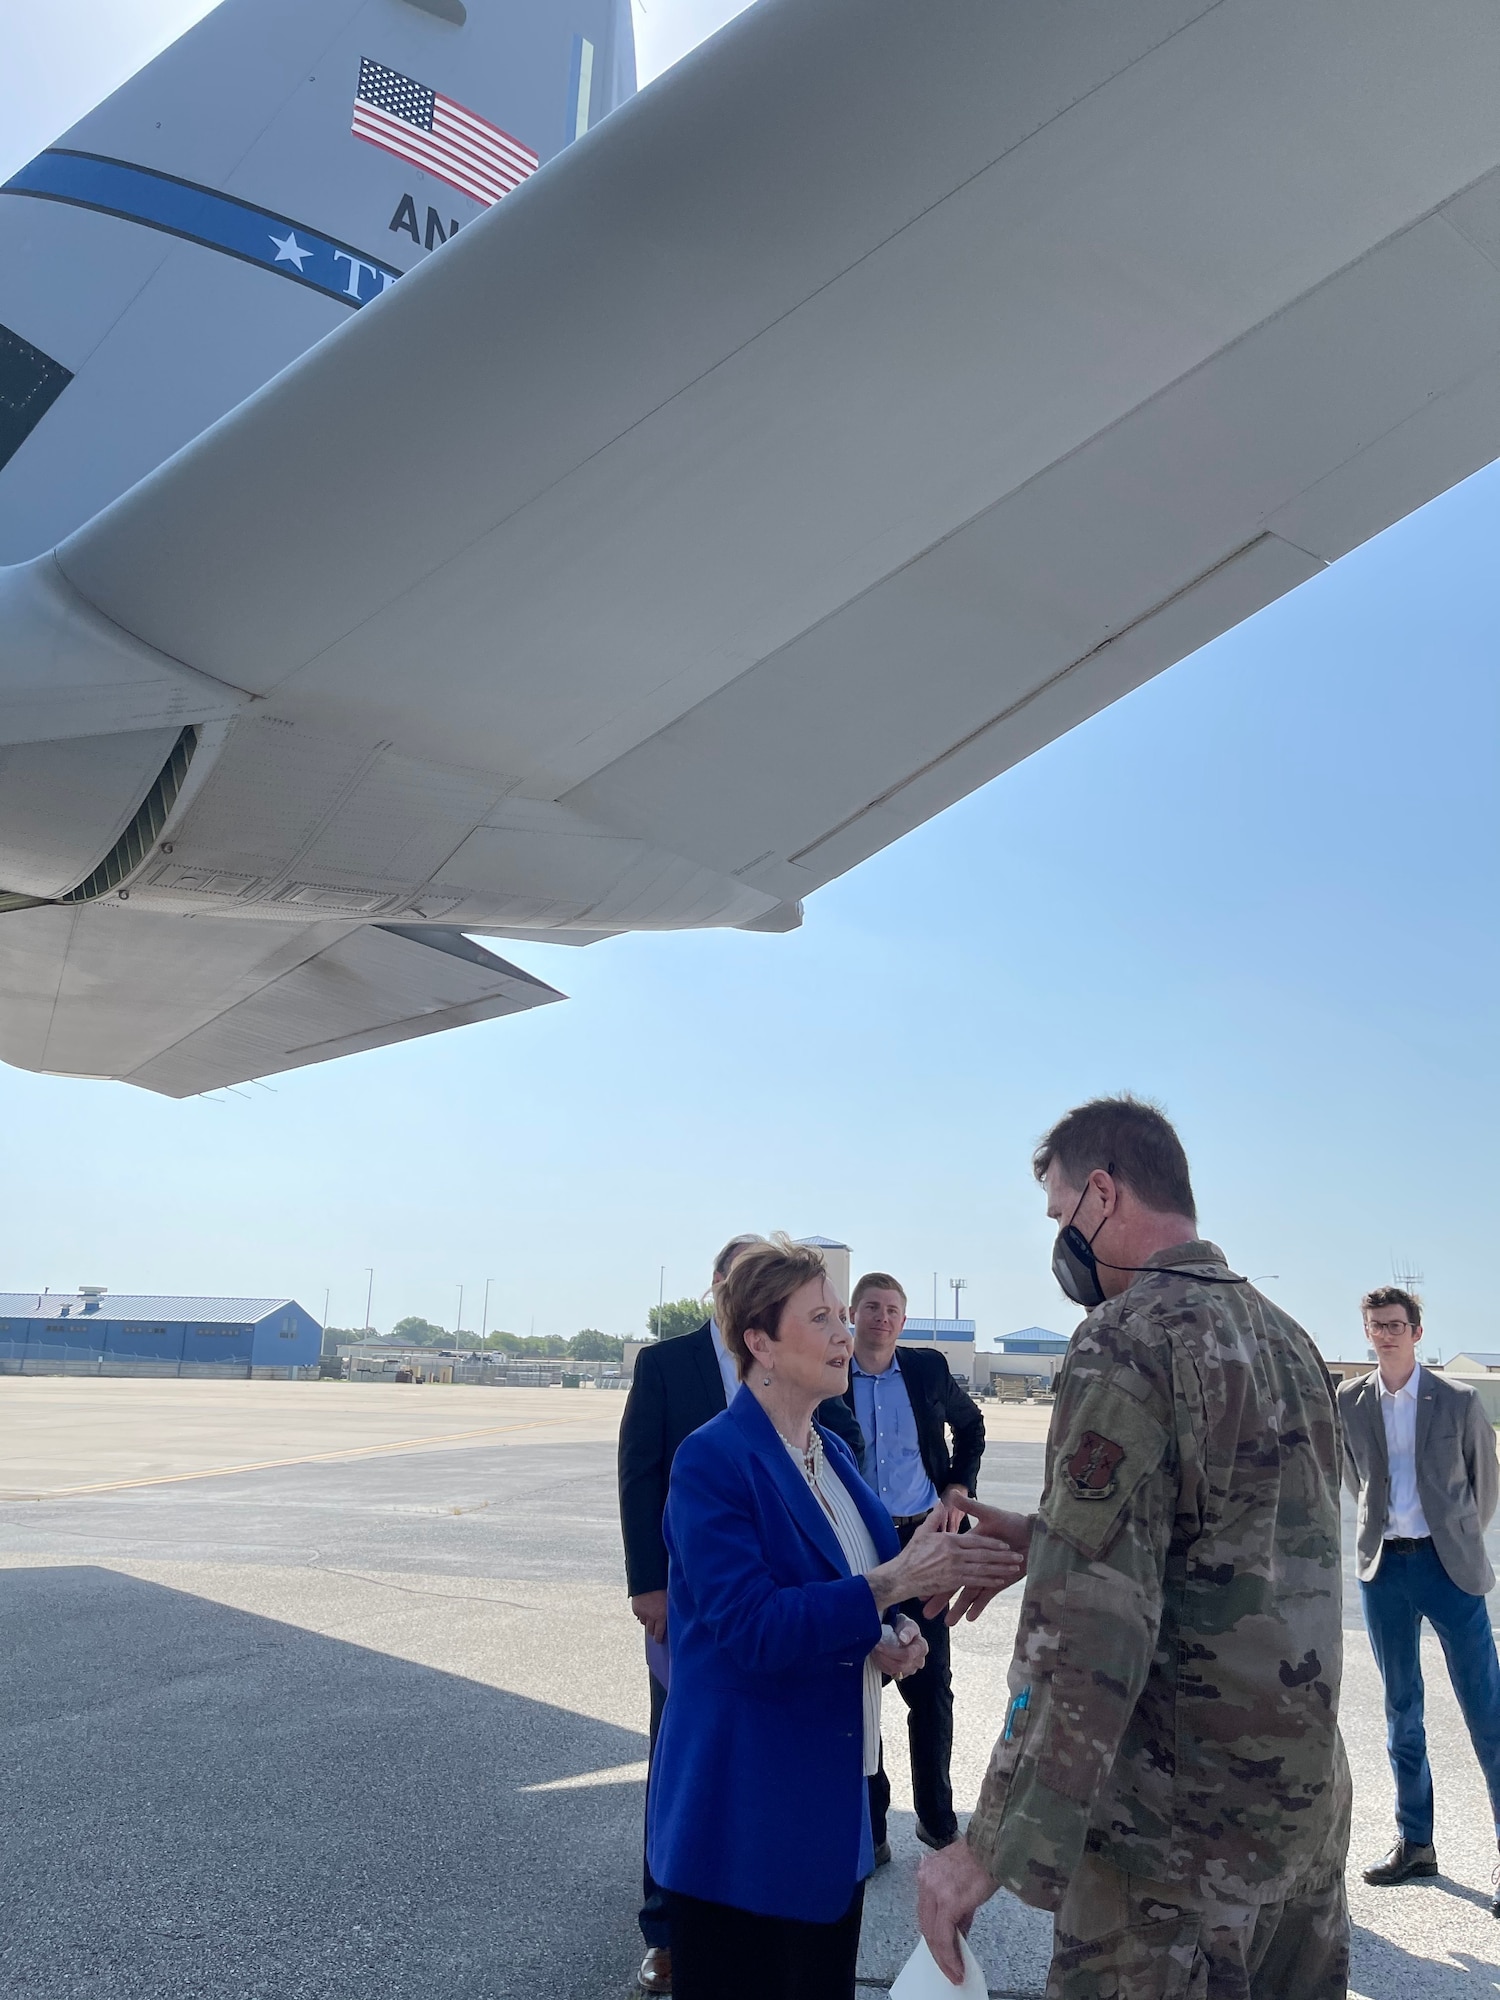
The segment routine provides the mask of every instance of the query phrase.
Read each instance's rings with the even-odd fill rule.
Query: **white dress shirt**
[[[710,1324],[711,1337],[724,1388],[726,1406],[732,1402],[742,1386],[736,1360],[727,1347],[716,1320],[711,1315]]]
[[[783,1437],[787,1450],[829,1518],[851,1575],[867,1575],[878,1563],[877,1551],[856,1503],[837,1471],[828,1466],[817,1431],[813,1430],[812,1463]],[[862,1688],[863,1714],[863,1775],[874,1776],[880,1767],[882,1677],[872,1651],[865,1659]],[[881,1636],[888,1641],[895,1637],[892,1628],[883,1622]]]
[[[1418,1388],[1422,1371],[1419,1364],[1402,1388],[1392,1393],[1380,1380],[1380,1403],[1385,1432],[1389,1470],[1389,1493],[1384,1538],[1429,1538],[1431,1532],[1421,1505],[1416,1478],[1416,1428]]]

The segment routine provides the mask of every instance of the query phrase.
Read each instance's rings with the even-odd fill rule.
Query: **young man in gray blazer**
[[[1423,1333],[1419,1300],[1399,1287],[1382,1287],[1362,1299],[1366,1335],[1379,1361],[1375,1373],[1341,1385],[1338,1401],[1344,1436],[1346,1481],[1358,1500],[1357,1566],[1366,1624],[1385,1690],[1389,1754],[1396,1787],[1397,1842],[1385,1859],[1364,1871],[1365,1881],[1382,1887],[1439,1872],[1433,1842],[1433,1786],[1426,1745],[1419,1640],[1424,1617],[1443,1644],[1454,1689],[1487,1783],[1500,1842],[1500,1669],[1485,1596],[1496,1580],[1484,1547],[1484,1531],[1495,1512],[1500,1485],[1493,1428],[1473,1388],[1419,1366],[1415,1349]],[[1500,1918],[1499,1868],[1490,1911]]]

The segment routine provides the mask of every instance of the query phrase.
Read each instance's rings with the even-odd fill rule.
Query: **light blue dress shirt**
[[[867,1443],[865,1477],[893,1516],[911,1516],[927,1512],[940,1498],[921,1458],[916,1421],[906,1384],[894,1357],[884,1372],[873,1376],[862,1369],[856,1357],[851,1363],[855,1410]]]
[[[724,1389],[726,1406],[733,1402],[742,1385],[736,1360],[728,1349],[716,1320],[711,1315],[710,1324],[711,1338]]]

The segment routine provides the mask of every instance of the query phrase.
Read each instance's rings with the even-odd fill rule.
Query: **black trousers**
[[[916,1620],[928,1644],[928,1657],[921,1671],[895,1684],[907,1708],[908,1737],[916,1814],[924,1829],[943,1840],[957,1832],[950,1777],[953,1725],[950,1632],[943,1616],[930,1620],[923,1616],[920,1603],[914,1601],[895,1608]],[[884,1766],[882,1750],[879,1771],[868,1779],[872,1836],[877,1847],[885,1838],[891,1790]],[[903,1548],[916,1529],[903,1527],[899,1532]]]
[[[854,2000],[864,1885],[857,1885],[845,1914],[834,1922],[823,1924],[758,1915],[732,1906],[666,1892],[672,1930],[674,2000]]]
[[[672,1931],[663,1892],[652,1877],[648,1861],[645,1857],[643,1844],[643,1901],[638,1920],[643,1939],[648,1948],[671,1947]],[[652,1765],[667,1692],[654,1675],[649,1673],[650,1691],[649,1759]],[[649,1796],[650,1770],[649,1763],[647,1791]]]

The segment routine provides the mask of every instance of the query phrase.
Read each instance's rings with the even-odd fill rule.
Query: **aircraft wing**
[[[96,909],[41,908],[9,913],[0,924],[0,1059],[33,1069],[121,1079],[179,1097],[541,1005],[564,997],[454,930],[201,919],[125,911],[109,904]]]
[[[1485,0],[765,0],[386,285],[298,358],[44,554],[0,575],[0,683],[0,888],[23,900],[129,894],[118,924],[179,919],[229,981],[262,924],[437,925],[562,939],[711,924],[790,929],[806,895],[1500,454],[1500,10]],[[347,101],[367,24],[341,7],[341,56],[309,65],[284,114],[350,176],[382,157],[347,135]],[[93,1073],[186,1077],[142,1004],[140,1053],[130,1019],[45,1045]],[[436,1020],[398,997],[380,1020],[265,1029],[265,1069]],[[463,88],[463,49],[418,8],[387,8],[413,76]],[[233,994],[204,1075],[247,1074],[233,1022],[292,1005],[317,956],[260,999]],[[283,155],[280,182],[235,187],[283,218],[313,213],[318,189],[293,187]],[[224,21],[251,27],[251,0],[231,0],[197,30],[204,51]],[[295,287],[245,266],[244,306]],[[48,938],[53,917],[22,908],[0,918]],[[47,413],[5,474],[45,454]],[[341,928],[324,972],[357,946]]]
[[[385,738],[413,756],[500,773],[509,789],[713,870],[770,909],[795,900],[1258,608],[1500,451],[1500,12],[1480,0],[1051,0],[1045,8],[988,0],[763,0],[64,544],[57,560],[76,593],[139,640],[299,726]]]

